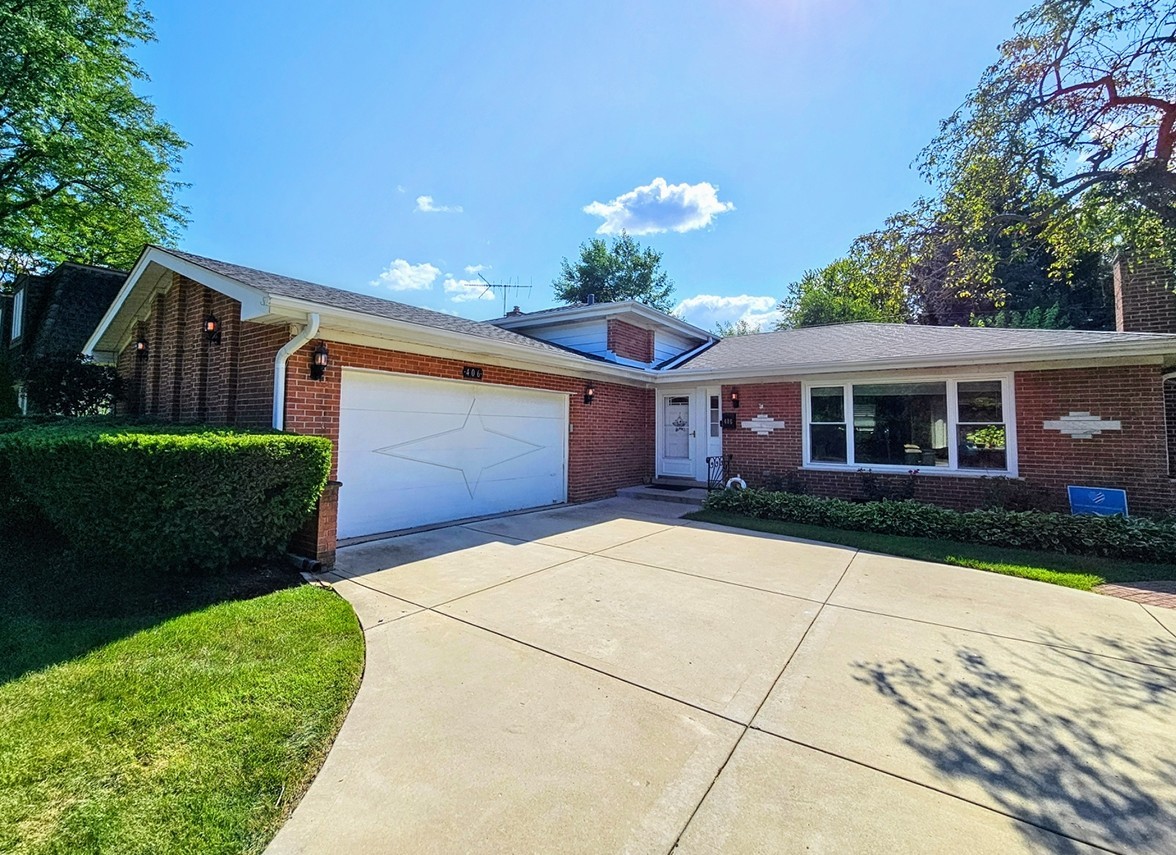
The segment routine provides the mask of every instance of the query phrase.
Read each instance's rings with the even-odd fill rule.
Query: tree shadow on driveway
[[[1173,646],[1161,638],[1152,643],[1103,638],[1104,643],[1124,658],[1098,656],[1053,646],[1058,640],[1046,635],[1039,644],[980,642],[974,647],[959,645],[947,655],[855,663],[856,679],[869,686],[902,713],[901,742],[937,773],[938,786],[989,805],[1040,827],[1118,851],[1168,853],[1176,851],[1176,763],[1172,758],[1172,741],[1176,733],[1176,669],[1147,664],[1172,655]],[[1086,851],[1079,843],[1058,841],[1062,852]]]

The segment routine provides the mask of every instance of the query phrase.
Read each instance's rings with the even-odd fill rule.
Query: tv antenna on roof
[[[486,289],[478,296],[480,297],[488,291],[492,291],[496,288],[502,289],[503,308],[502,315],[506,317],[508,310],[508,306],[509,294],[511,290],[518,291],[525,290],[530,292],[532,285],[522,285],[517,283],[491,283],[479,272],[477,277],[485,283]]]

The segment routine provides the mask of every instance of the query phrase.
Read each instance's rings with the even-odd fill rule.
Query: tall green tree
[[[573,263],[565,257],[562,261],[560,276],[553,281],[556,298],[567,303],[587,302],[590,295],[600,302],[634,300],[666,312],[672,311],[674,284],[661,266],[662,253],[650,248],[644,248],[627,233],[623,232],[609,243],[599,237],[581,245],[579,259]]]
[[[798,282],[792,284],[788,294],[778,305],[782,317],[776,328],[782,329],[861,321],[886,322],[903,322],[909,318],[909,307],[899,279],[886,280],[875,275],[874,261],[856,245],[849,257],[837,260],[821,269],[806,271]]]
[[[179,185],[171,177],[186,144],[169,125],[156,119],[154,107],[134,90],[147,76],[130,55],[131,48],[153,39],[152,19],[139,0],[0,0],[0,281],[16,273],[67,260],[114,266],[130,266],[144,242],[170,242],[185,223],[185,211],[174,198]]]
[[[1001,45],[999,60],[988,68],[961,108],[944,122],[938,135],[921,155],[920,168],[940,189],[961,185],[965,176],[984,160],[995,161],[1012,175],[1024,175],[1030,192],[1050,203],[1033,211],[1058,255],[1066,255],[1069,231],[1079,220],[1086,236],[1098,231],[1105,249],[1121,241],[1139,251],[1176,260],[1176,6],[1169,0],[1043,0],[1016,19],[1013,36]]]
[[[763,331],[761,326],[752,324],[745,318],[741,318],[736,321],[726,322],[718,322],[711,331],[717,338],[726,338],[758,334]]]

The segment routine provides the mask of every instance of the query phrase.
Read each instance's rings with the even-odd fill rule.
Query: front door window
[[[690,445],[691,439],[689,403],[691,399],[687,396],[665,398],[664,423],[664,457],[668,459],[688,459],[690,455]]]

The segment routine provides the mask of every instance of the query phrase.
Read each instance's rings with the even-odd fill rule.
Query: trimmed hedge
[[[223,568],[239,560],[256,558],[280,550],[313,509],[329,474],[331,444],[322,437],[250,433],[204,427],[150,424],[114,425],[104,421],[81,421],[35,427],[0,435],[0,473],[16,488],[9,502],[24,500],[39,512],[76,548],[104,560],[124,562],[138,568]]]
[[[1050,512],[991,509],[962,512],[908,500],[860,503],[788,493],[749,489],[714,492],[706,499],[705,507],[753,517],[840,529],[1031,549],[1043,551],[1126,558],[1150,562],[1176,564],[1176,523],[1136,517],[1076,516]]]

